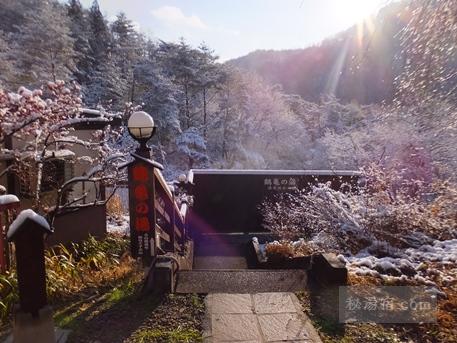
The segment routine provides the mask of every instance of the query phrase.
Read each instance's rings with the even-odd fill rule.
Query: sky
[[[197,46],[203,42],[216,52],[222,61],[242,56],[259,49],[274,50],[305,48],[337,33],[359,22],[365,17],[373,13],[386,3],[386,0],[98,0],[103,13],[111,20],[120,12],[124,12],[135,24],[141,32],[153,38],[169,41],[176,41],[182,36],[190,45]],[[91,6],[92,0],[80,0],[85,7]]]

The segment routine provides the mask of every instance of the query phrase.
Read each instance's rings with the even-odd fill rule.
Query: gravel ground
[[[107,307],[107,300],[95,304],[80,315],[68,342],[87,343],[109,343],[126,342],[130,343],[145,342],[200,342],[202,331],[202,322],[204,314],[203,297],[196,295],[166,295],[162,296],[152,295],[140,297],[136,293]]]

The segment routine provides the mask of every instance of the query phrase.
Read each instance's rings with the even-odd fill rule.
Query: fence
[[[102,201],[95,204],[88,204],[84,206],[73,207],[69,207],[55,216],[53,225],[54,229],[54,233],[47,238],[46,245],[50,247],[60,244],[66,245],[75,242],[82,242],[92,236],[98,239],[101,239],[105,237],[107,232],[106,227],[106,204]]]
[[[54,233],[47,238],[46,243],[47,247],[52,247],[59,244],[66,244],[82,242],[91,236],[101,239],[105,237],[107,232],[106,221],[106,201],[104,185],[98,180],[89,182],[82,179],[74,178],[62,186],[57,201],[57,205],[50,217]],[[74,200],[67,200],[65,194],[67,189],[76,190],[85,195]]]

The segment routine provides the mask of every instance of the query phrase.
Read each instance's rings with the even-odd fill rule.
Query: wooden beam
[[[161,239],[165,240],[166,242],[170,242],[170,235],[163,230],[157,223],[156,226],[156,230]]]

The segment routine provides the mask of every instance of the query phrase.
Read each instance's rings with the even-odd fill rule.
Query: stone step
[[[259,241],[271,240],[272,238],[271,234],[262,233],[254,234],[233,232],[229,234],[212,234],[200,235],[195,238],[195,256],[210,256],[214,255],[225,256],[231,256],[244,255],[248,246],[252,240],[253,237],[258,237]]]
[[[248,269],[248,265],[247,260],[245,256],[195,256],[194,258],[193,269],[204,270],[210,269],[214,270],[227,269]]]
[[[265,292],[294,292],[306,289],[307,281],[307,272],[303,270],[202,270],[182,271],[178,271],[176,293],[242,293]]]

